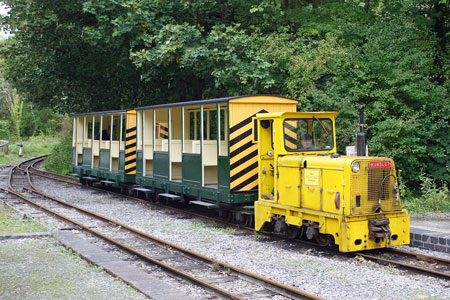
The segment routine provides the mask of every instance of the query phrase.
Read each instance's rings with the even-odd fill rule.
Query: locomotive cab
[[[409,243],[409,218],[406,210],[401,208],[398,186],[394,162],[388,158],[357,156],[342,156],[336,153],[335,112],[310,112],[306,113],[277,113],[257,115],[258,125],[259,195],[255,205],[255,229],[260,230],[265,227],[291,238],[302,236],[315,240],[322,245],[337,244],[341,252],[346,252],[378,248]]]

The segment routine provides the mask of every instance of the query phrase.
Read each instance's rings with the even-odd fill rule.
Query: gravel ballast
[[[218,260],[250,271],[327,299],[450,299],[450,284],[446,281],[423,275],[409,273],[393,267],[381,266],[358,257],[352,260],[341,255],[330,257],[317,251],[304,251],[286,241],[274,241],[261,235],[236,234],[233,229],[222,229],[194,220],[182,218],[176,215],[168,214],[161,210],[156,210],[142,204],[106,194],[71,186],[63,188],[58,184],[45,180],[36,180],[36,185],[45,192],[49,194],[128,225],[160,238]]]

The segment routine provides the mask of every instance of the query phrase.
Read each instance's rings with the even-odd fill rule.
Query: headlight
[[[360,166],[359,162],[354,162],[352,165],[352,171],[355,173],[359,172],[360,168]]]

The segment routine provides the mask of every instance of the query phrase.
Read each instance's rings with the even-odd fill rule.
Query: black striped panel
[[[248,161],[252,158],[256,156],[257,156],[258,151],[256,146],[256,150],[253,151],[239,160],[231,164],[230,165],[230,170],[232,170],[239,167],[239,166]]]
[[[135,173],[136,169],[136,166],[132,166],[134,167],[127,168],[125,169],[125,173],[128,174],[129,174],[134,171]]]
[[[136,141],[133,141],[133,143],[127,144],[126,144],[125,148],[126,150],[131,148],[136,147]]]
[[[234,138],[230,139],[230,148],[232,147],[239,142],[251,136],[253,130],[250,128],[242,134]],[[231,138],[231,135],[230,136]]]
[[[240,190],[251,184],[252,184],[251,186],[245,189],[246,190],[254,190],[258,188],[258,183],[257,185],[258,178],[258,174],[255,174],[241,183],[235,187],[235,190]]]
[[[131,140],[136,139],[136,134],[129,136],[127,134],[126,141],[130,141]]]
[[[230,134],[234,133],[237,130],[251,122],[254,117],[255,117],[257,113],[267,113],[267,111],[263,109],[263,110],[260,111],[254,114],[247,118],[235,125],[230,128]]]
[[[125,155],[125,173],[128,174],[136,174],[136,149],[137,143],[136,126],[130,128],[128,128],[126,132]]]
[[[258,176],[257,172],[258,164],[257,155],[258,151],[257,144],[253,142],[254,125],[253,120],[257,113],[266,113],[266,110],[262,110],[244,119],[230,128],[230,187],[232,191],[245,191],[257,188],[258,183],[257,180]]]
[[[250,172],[256,168],[258,167],[258,161],[257,161],[248,167],[244,169],[230,178],[230,181],[234,181],[240,177]]]

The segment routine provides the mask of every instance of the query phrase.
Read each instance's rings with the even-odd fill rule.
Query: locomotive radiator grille
[[[387,168],[383,168],[369,169],[369,161],[360,161],[360,172],[351,174],[351,208],[352,214],[365,214],[378,212],[381,208],[381,211],[391,211],[400,210],[400,204],[396,206],[396,193],[394,190],[395,180],[393,176],[387,176],[394,173],[394,171],[391,167]]]

